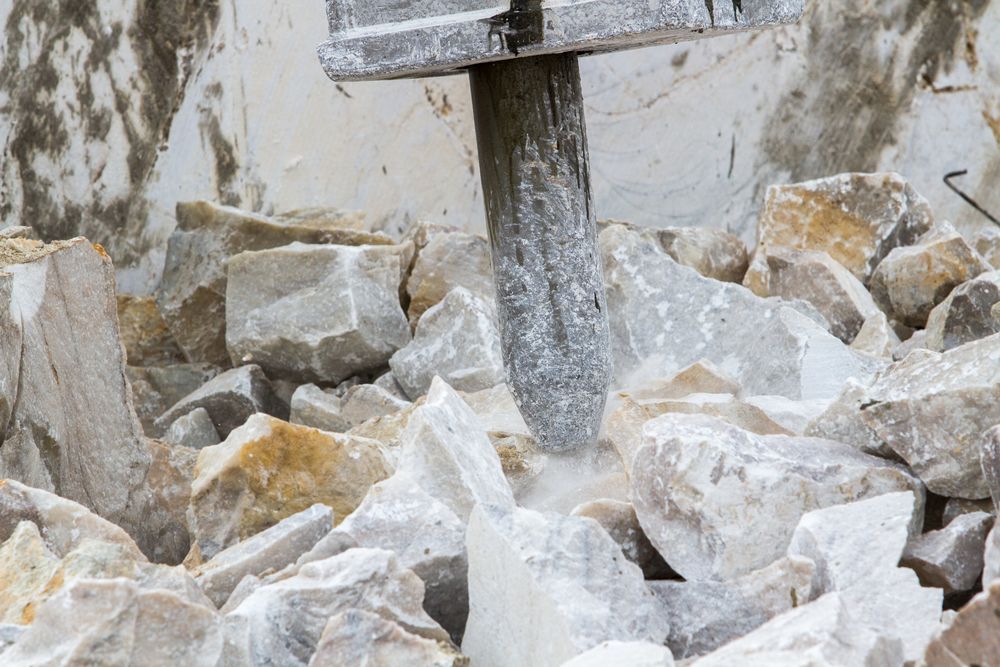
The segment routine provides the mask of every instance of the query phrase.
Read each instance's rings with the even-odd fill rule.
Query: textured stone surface
[[[757,226],[757,244],[744,284],[758,294],[766,294],[767,256],[771,249],[780,246],[804,250],[825,251],[866,285],[877,265],[895,247],[912,243],[932,226],[933,216],[929,204],[905,179],[894,173],[848,173],[801,183],[769,186]]]
[[[402,567],[390,552],[374,549],[352,549],[339,555],[304,565],[295,576],[257,588],[225,616],[226,653],[223,665],[260,665],[305,666],[316,648],[329,618],[340,612],[355,609],[373,612],[385,619],[396,623],[408,632],[433,640],[448,641],[447,633],[420,608],[425,586],[413,572]]]
[[[181,351],[162,318],[153,297],[145,297],[123,294],[118,294],[117,299],[117,313],[122,341],[126,351],[127,363],[134,366],[158,366],[181,362],[184,358]]]
[[[206,409],[201,406],[174,420],[167,429],[163,437],[164,441],[173,445],[199,449],[218,444],[221,440],[210,415]]]
[[[901,342],[885,314],[880,311],[866,319],[851,345],[852,349],[880,358],[891,359],[893,352]]]
[[[997,526],[999,522],[995,522],[987,537],[984,552],[984,567],[982,577],[984,588],[989,586],[994,580],[1000,579],[1000,530]]]
[[[815,566],[808,558],[793,556],[779,559],[762,569],[726,582],[706,582],[650,581],[648,585],[657,597],[670,625],[670,632],[666,644],[678,660],[706,654],[733,640],[750,632],[772,618],[809,601],[813,596],[813,577]]]
[[[273,570],[278,570],[294,562],[303,554],[316,545],[332,528],[334,520],[333,511],[324,505],[316,504],[296,514],[291,515],[269,528],[218,553],[195,571],[198,584],[217,607],[222,607],[239,582],[247,575],[258,576]]]
[[[735,665],[798,667],[853,665],[869,665],[873,667],[895,667],[903,664],[902,648],[898,640],[886,639],[854,618],[842,595],[832,592],[815,601],[792,610],[772,619],[754,631],[691,663],[692,667],[731,667]]]
[[[924,344],[929,350],[944,351],[971,341],[986,337],[1000,332],[1000,310],[993,310],[1000,301],[1000,271],[992,271],[980,275],[956,287],[947,297],[931,311],[927,321],[927,337]]]
[[[974,512],[956,517],[943,528],[914,537],[909,543],[903,556],[903,564],[917,572],[923,586],[943,589],[946,594],[971,590],[980,579],[984,565],[984,550],[987,534],[994,524],[994,516],[984,512]]]
[[[892,493],[844,505],[822,508],[804,515],[795,530],[788,552],[811,558],[816,565],[815,595],[838,592],[853,619],[863,623],[883,637],[900,641],[904,658],[910,662],[918,659],[938,627],[943,597],[941,590],[921,587],[915,574],[909,569],[897,567],[908,536],[919,532],[923,511],[911,493]]]
[[[256,414],[220,444],[200,450],[193,480],[188,518],[191,532],[203,558],[210,558],[223,549],[276,524],[283,519],[318,503],[329,505],[338,521],[354,510],[374,483],[389,476],[392,470],[378,442],[290,424],[263,414]]]
[[[931,491],[945,496],[975,499],[987,497],[989,491],[980,462],[980,448],[984,431],[1000,421],[1000,333],[939,354],[928,352],[912,354],[883,373],[867,391],[868,400],[862,410],[863,419],[913,470]]]
[[[34,602],[41,598],[46,586],[57,569],[60,561],[46,546],[36,525],[30,521],[21,521],[0,547],[0,623],[27,624],[34,620]]]
[[[38,609],[36,620],[3,655],[4,663],[10,665],[72,664],[131,665],[189,665],[193,667],[215,667],[223,653],[223,637],[220,618],[213,610],[186,600],[171,591],[142,589],[134,582],[118,578],[100,581],[82,580],[71,583]]]
[[[438,3],[430,7],[394,4],[370,5],[349,0],[333,0],[330,4],[330,39],[319,47],[320,59],[327,73],[333,80],[364,80],[436,74],[473,64],[509,58],[521,52],[535,55],[578,51],[606,51],[691,39],[734,31],[794,22],[802,13],[802,5],[794,1],[758,2],[746,5],[741,13],[718,11],[696,2],[670,0],[653,5],[639,0],[580,2],[541,8],[531,21],[538,29],[519,28],[490,2],[478,2],[472,7],[460,0]],[[484,31],[482,22],[497,14],[498,26]],[[382,24],[403,23],[405,27],[392,30],[378,29]]]
[[[651,231],[667,254],[680,264],[694,269],[703,276],[721,281],[738,283],[742,281],[748,266],[748,256],[746,246],[738,237],[722,230],[698,227],[669,227]]]
[[[702,359],[680,370],[669,378],[645,380],[634,386],[630,386],[626,393],[632,399],[678,399],[693,394],[730,394],[736,396],[741,392],[739,384],[710,361]]]
[[[986,431],[980,439],[980,466],[991,498],[996,512],[1000,513],[1000,424]]]
[[[425,312],[418,324],[413,340],[390,358],[389,364],[396,379],[410,398],[415,399],[426,393],[434,377],[439,376],[455,388],[464,391],[475,391],[495,386],[504,380],[499,336],[492,306],[466,289],[457,286],[439,303]]]
[[[412,402],[400,398],[379,386],[372,384],[360,384],[347,390],[342,399],[341,414],[351,426],[357,425],[374,418],[392,414],[411,406]]]
[[[480,504],[471,516],[468,532],[470,613],[462,648],[474,664],[493,667],[531,665],[542,667],[560,664],[606,640],[663,642],[669,628],[657,609],[656,601],[644,583],[639,568],[626,560],[613,540],[591,519]]]
[[[898,457],[895,453],[862,418],[861,408],[868,402],[867,387],[855,382],[848,382],[840,395],[828,406],[826,410],[811,421],[804,432],[805,436],[823,438],[848,444],[866,453],[893,459]]]
[[[633,642],[609,641],[604,642],[564,663],[561,667],[673,667],[674,663],[673,657],[668,648],[649,642]]]
[[[384,549],[398,556],[401,565],[413,571],[425,584],[424,609],[454,637],[461,638],[468,612],[467,563],[465,544],[465,522],[443,503],[421,488],[403,469],[390,478],[374,485],[357,509],[343,520],[336,528],[298,561],[299,565],[332,556],[347,548],[359,547]]]
[[[110,259],[102,249],[81,238],[48,245],[25,239],[0,239],[0,421],[4,426],[0,456],[0,477],[14,479],[79,502],[111,521],[127,524],[129,505],[137,502],[139,487],[150,462],[125,375],[125,360],[117,326],[114,277]]]
[[[681,399],[643,399],[635,402],[645,412],[647,420],[666,414],[702,414],[717,417],[733,425],[749,431],[763,435],[790,435],[791,431],[776,422],[763,410],[752,404],[739,400],[728,394],[691,394]]]
[[[441,378],[435,378],[424,403],[414,410],[400,438],[401,452],[398,468],[406,471],[419,486],[441,501],[463,520],[467,520],[476,504],[513,506],[514,502],[510,487],[503,474],[499,458],[476,416],[464,401]]]
[[[391,243],[390,238],[354,229],[352,213],[340,220],[331,217],[324,225],[303,224],[299,221],[275,219],[204,201],[178,203],[176,211],[176,227],[169,239],[162,281],[157,292],[157,303],[170,329],[189,361],[203,361],[225,366],[229,364],[230,356],[226,348],[226,321],[227,261],[238,253],[282,246],[295,242],[316,243]]]
[[[653,241],[616,224],[601,232],[600,243],[607,283],[616,376],[621,383],[640,366],[646,374],[670,375],[697,361],[707,359],[738,382],[746,395],[767,394],[797,399],[834,398],[847,378],[869,376],[872,362],[862,358],[812,320],[778,300],[763,300],[737,285],[707,279],[671,260]],[[747,330],[753,330],[756,334],[748,340]]]
[[[846,343],[851,343],[859,333],[865,321],[879,313],[878,307],[862,283],[851,272],[825,252],[813,250],[807,251],[778,246],[768,247],[765,260],[767,268],[758,295],[763,296],[775,296],[787,299],[801,299],[813,305],[827,320],[830,325],[830,332]]]
[[[352,426],[342,414],[342,399],[330,390],[324,390],[311,383],[298,387],[292,396],[290,404],[290,422],[332,432],[345,432]]]
[[[455,287],[463,287],[487,302],[492,302],[495,293],[492,278],[489,247],[487,240],[483,237],[461,232],[439,232],[431,235],[419,250],[406,283],[406,291],[410,299],[407,313],[411,324],[415,325],[425,311],[438,303]]]
[[[141,528],[133,532],[137,544],[148,557],[158,563],[179,564],[189,552],[190,540],[186,514],[198,451],[153,440],[146,440],[152,461],[144,481],[140,501],[135,508],[133,522]]]
[[[383,368],[391,355],[410,341],[410,331],[399,301],[399,284],[413,246],[373,246],[313,245],[294,243],[286,246],[236,255],[228,261],[226,299],[226,344],[233,363],[256,363],[271,376],[292,380],[335,384],[354,375]]]
[[[918,239],[917,244],[893,249],[879,264],[872,277],[870,285],[872,295],[882,310],[904,324],[914,327],[924,327],[932,309],[946,299],[954,287],[992,269],[950,224],[942,223]]]
[[[469,660],[444,642],[430,640],[408,632],[396,623],[374,613],[357,609],[350,609],[332,616],[324,628],[315,652],[308,667],[354,667],[358,665],[369,667],[395,667],[405,665],[416,667],[468,667]]]
[[[257,365],[247,365],[221,373],[181,399],[155,421],[158,429],[165,429],[179,417],[199,407],[204,408],[209,414],[220,436],[226,439],[230,432],[241,425],[252,415],[259,412],[282,418],[288,415],[288,406],[277,397],[270,382]]]
[[[969,667],[995,664],[1000,653],[1000,581],[994,581],[989,584],[965,606],[945,629],[929,645],[924,657],[927,667]]]
[[[671,567],[689,580],[719,580],[745,574],[765,566],[782,555],[801,516],[811,510],[893,491],[919,490],[919,482],[897,466],[832,441],[788,436],[757,436],[714,418],[697,415],[666,415],[646,423],[642,432],[642,444],[632,463],[631,492],[637,515],[648,536]]]
[[[647,538],[636,516],[634,508],[630,503],[611,499],[600,499],[582,503],[572,510],[571,515],[591,518],[598,522],[619,546],[627,559],[640,567],[647,578],[653,578],[671,573],[669,568]]]
[[[196,390],[221,372],[218,367],[208,364],[176,364],[171,366],[155,367],[127,367],[126,372],[132,391],[135,410],[147,435],[155,435],[159,432],[155,425],[155,420],[181,399]]]

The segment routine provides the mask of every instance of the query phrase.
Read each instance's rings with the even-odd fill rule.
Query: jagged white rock
[[[412,342],[391,356],[389,365],[396,379],[410,398],[415,400],[427,392],[434,377],[439,376],[456,389],[463,391],[477,391],[495,386],[504,380],[499,334],[494,311],[491,305],[465,288],[457,287],[420,317]]]
[[[662,646],[648,642],[635,642],[609,641],[604,642],[564,663],[561,667],[672,667],[675,663],[670,650]]]
[[[801,516],[808,511],[893,491],[912,490],[919,493],[920,483],[898,465],[858,452],[847,445],[813,438],[755,435],[715,418],[698,415],[665,415],[644,424],[641,445],[631,465],[631,495],[641,524],[668,564],[688,580],[726,579],[762,568],[783,554]]]
[[[470,614],[462,647],[473,663],[482,667],[524,666],[554,667],[607,640],[663,642],[669,629],[637,566],[627,561],[618,546],[594,520],[499,506],[478,505],[471,517],[468,532]]]
[[[342,406],[342,399],[331,391],[325,391],[313,384],[306,384],[297,388],[292,396],[290,404],[291,408],[289,422],[332,432],[344,432],[350,429],[351,425],[341,412]]]

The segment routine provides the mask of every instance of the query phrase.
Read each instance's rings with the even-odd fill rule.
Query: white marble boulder
[[[226,346],[234,363],[257,363],[272,377],[305,382],[339,383],[348,377],[382,368],[391,355],[410,341],[410,330],[399,300],[399,285],[413,248],[407,245],[373,246],[315,245],[295,243],[282,247],[239,254],[229,260],[226,296]]]
[[[472,514],[468,531],[470,613],[461,649],[475,664],[484,667],[524,666],[554,667],[608,640],[664,642],[669,628],[638,567],[627,561],[616,543],[591,519],[480,504]]]
[[[809,511],[894,491],[910,490],[921,494],[921,484],[901,466],[862,453],[849,446],[826,440],[788,436],[758,436],[710,416],[673,414],[648,421],[642,429],[642,445],[633,458],[630,481],[632,501],[646,534],[672,568],[689,580],[725,580],[764,567],[783,554],[801,516]]]

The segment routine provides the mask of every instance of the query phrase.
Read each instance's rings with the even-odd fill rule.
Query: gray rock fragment
[[[931,311],[927,321],[925,345],[929,350],[944,351],[974,340],[986,337],[1000,332],[1000,311],[995,310],[995,306],[1000,302],[1000,270],[982,274],[956,287],[947,297]]]
[[[632,497],[638,517],[649,538],[671,567],[688,580],[725,580],[764,567],[783,554],[801,516],[811,510],[896,491],[911,490],[920,494],[920,483],[901,467],[832,441],[790,436],[758,436],[708,416],[673,414],[648,421],[642,429],[642,444],[632,463],[630,480]]]
[[[865,423],[907,463],[931,491],[943,496],[974,499],[988,497],[989,490],[980,461],[980,450],[984,431],[1000,422],[1000,334],[963,345],[940,354],[927,351],[913,353],[881,374],[867,391],[868,400],[861,410]]]
[[[493,309],[488,303],[464,288],[458,287],[451,291],[442,301],[425,312],[418,323],[413,340],[390,358],[389,364],[396,379],[410,398],[414,400],[426,393],[434,377],[439,376],[455,389],[462,391],[475,391],[492,387],[504,381],[503,366],[500,350],[500,340]]]
[[[830,332],[846,343],[851,343],[857,336],[866,320],[880,312],[877,306],[865,287],[850,271],[823,251],[805,251],[779,246],[773,246],[768,249],[766,258],[767,270],[764,293],[759,295],[803,300],[815,306],[830,324]]]
[[[967,514],[978,512],[985,512],[995,516],[996,512],[992,499],[988,498],[973,500],[954,498],[949,498],[945,503],[941,518],[941,526],[946,526],[958,517]]]
[[[479,505],[471,516],[468,532],[470,614],[462,647],[473,663],[498,667],[532,665],[540,667],[558,666],[580,653],[608,640],[663,642],[669,630],[653,596],[644,583],[639,568],[626,560],[615,542],[591,519],[506,507]]]
[[[776,616],[808,602],[813,596],[812,580],[815,566],[808,558],[793,556],[779,559],[761,570],[724,582],[709,582],[649,581],[648,585],[657,597],[671,627],[666,643],[676,658],[683,659],[706,654],[750,632]]]
[[[916,245],[895,248],[880,263],[873,275],[870,285],[872,295],[883,311],[908,326],[923,328],[932,309],[944,300],[955,287],[992,268],[975,252],[955,229],[949,223],[942,223],[919,239]]]
[[[678,263],[693,269],[703,276],[721,281],[738,283],[742,281],[748,266],[748,253],[745,245],[738,237],[723,230],[704,227],[684,227],[644,228],[628,225],[657,240],[663,251]],[[623,224],[611,222],[606,224]]]
[[[449,641],[447,633],[428,616],[420,606],[425,592],[423,584],[413,572],[402,567],[395,556],[387,551],[372,549],[352,549],[337,556],[303,565],[295,576],[256,588],[237,606],[226,614],[224,631],[227,638],[223,665],[305,667],[316,649],[328,619],[338,613],[355,608],[376,613],[383,618],[396,623],[409,632],[432,640]]]
[[[993,526],[986,539],[984,554],[984,565],[982,579],[984,589],[989,587],[993,581],[1000,579],[1000,527],[1000,521],[995,521]]]
[[[886,315],[880,311],[867,318],[851,344],[851,348],[859,352],[865,353],[880,358],[891,359],[894,351],[901,343],[899,337],[893,329]]]
[[[253,414],[260,412],[281,418],[288,418],[288,406],[280,401],[260,367],[253,365],[247,365],[224,372],[181,399],[156,421],[156,426],[162,430],[169,426],[173,421],[199,407],[203,408],[209,413],[220,437],[225,439],[231,431],[240,426]]]
[[[980,440],[980,466],[988,489],[989,495],[993,502],[996,513],[1000,514],[1000,424],[985,431]]]
[[[337,383],[357,374],[382,368],[392,354],[410,341],[410,331],[399,301],[399,283],[413,248],[407,245],[389,246],[348,246],[295,244],[236,255],[229,260],[226,299],[226,344],[233,363],[255,363],[274,377],[299,381]]]
[[[410,324],[415,325],[425,311],[438,303],[454,288],[463,287],[485,301],[492,302],[495,294],[493,282],[489,246],[487,240],[480,236],[455,231],[434,233],[419,250],[406,283],[406,290],[410,300],[407,311]]]
[[[875,362],[855,353],[819,325],[778,299],[763,300],[739,286],[707,279],[673,261],[653,241],[618,224],[604,229],[599,238],[605,274],[616,378],[626,385],[628,376],[638,368],[666,376],[705,358],[737,381],[746,395],[778,395],[797,400],[834,398],[848,377],[870,377]]]
[[[848,444],[866,453],[892,459],[898,458],[895,453],[862,418],[861,408],[869,402],[867,387],[850,380],[845,386],[841,394],[829,405],[825,411],[810,422],[803,433],[807,436],[827,439]]]
[[[206,408],[199,407],[186,414],[179,417],[170,424],[163,436],[164,441],[173,445],[197,449],[217,444],[222,441]]]
[[[917,536],[910,541],[903,556],[903,564],[917,572],[923,586],[942,588],[946,594],[971,590],[979,580],[982,572],[985,542],[987,534],[994,524],[994,517],[984,511],[960,515],[943,528]]]
[[[230,359],[225,340],[225,300],[227,289],[226,264],[237,253],[281,246],[293,243],[392,244],[390,237],[357,229],[356,214],[328,215],[308,220],[299,218],[273,219],[204,201],[182,202],[177,205],[177,225],[168,242],[163,278],[157,292],[157,303],[171,331],[189,361],[228,365]]]
[[[356,667],[362,665],[366,667],[468,667],[469,660],[444,642],[434,641],[408,632],[396,623],[372,612],[355,609],[351,609],[334,615],[327,623],[308,667]]]
[[[126,374],[131,387],[135,409],[146,434],[153,436],[160,434],[155,425],[155,420],[181,399],[196,390],[221,372],[220,368],[209,364],[199,363],[197,364],[178,364],[160,367],[127,367]]]
[[[647,578],[660,578],[672,572],[649,541],[640,525],[633,506],[627,502],[607,498],[585,502],[572,509],[571,515],[591,518],[598,522],[619,546],[627,559],[640,567]]]
[[[290,422],[332,432],[344,432],[351,428],[351,425],[341,412],[342,404],[341,398],[331,391],[321,389],[314,384],[307,384],[299,387],[292,396],[290,407]]]
[[[361,384],[351,388],[344,394],[341,404],[341,414],[348,422],[352,426],[360,424],[370,419],[395,413],[411,406],[411,402],[396,396],[379,386],[372,384]]]
[[[962,609],[930,644],[924,656],[924,662],[929,667],[976,667],[996,664],[997,658],[1000,654],[1000,581],[994,581],[984,586],[984,591],[977,595]]]
[[[305,510],[284,519],[275,525],[220,552],[195,570],[196,580],[216,607],[222,607],[238,584],[248,575],[260,576],[270,571],[276,571],[292,563],[315,546],[332,528],[334,521],[332,510],[324,505],[316,504]]]
[[[125,375],[126,364],[117,324],[114,271],[107,253],[82,238],[48,244],[25,239],[0,239],[0,421],[1,425],[0,476],[53,492],[83,504],[105,518],[138,533],[142,525],[132,522],[150,460]]]

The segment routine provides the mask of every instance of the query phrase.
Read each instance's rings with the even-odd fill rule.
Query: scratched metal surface
[[[522,55],[570,52],[605,52],[664,43],[672,43],[794,22],[803,14],[803,0],[508,0],[327,0],[330,39],[318,47],[319,57],[328,76],[336,81],[385,79],[444,74],[478,63],[507,59]],[[524,40],[524,31],[533,33]]]

